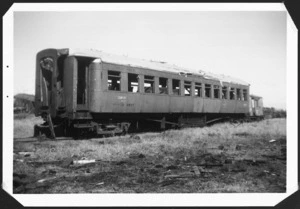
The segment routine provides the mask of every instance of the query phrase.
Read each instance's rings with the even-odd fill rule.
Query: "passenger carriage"
[[[251,114],[251,103],[248,83],[223,75],[216,75],[199,70],[191,70],[162,62],[134,59],[123,56],[112,55],[96,50],[50,49],[45,49],[37,54],[36,73],[36,93],[35,98],[36,110],[35,114],[44,118],[46,122],[44,126],[50,126],[52,135],[74,133],[74,129],[103,134],[126,133],[130,127],[135,130],[143,126],[154,126],[158,124],[160,128],[191,126],[202,126],[213,121],[226,118],[243,118]],[[36,134],[41,130],[36,126]],[[59,133],[59,128],[64,131]]]

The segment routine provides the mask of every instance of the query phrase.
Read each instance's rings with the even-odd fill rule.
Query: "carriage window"
[[[174,95],[180,95],[180,80],[173,79],[172,82],[172,91]]]
[[[162,94],[168,94],[167,82],[167,78],[159,78],[159,93]]]
[[[108,90],[120,91],[120,83],[121,77],[120,72],[114,71],[108,71]]]
[[[209,84],[205,84],[205,96],[206,98],[210,98],[211,96],[210,97],[211,93],[211,85]]]
[[[184,84],[185,96],[191,96],[191,82],[189,81],[184,81]]]
[[[243,100],[246,101],[247,101],[247,89],[243,89]]]
[[[227,99],[227,90],[228,90],[226,86],[223,86],[222,89],[222,99]]]
[[[240,97],[242,97],[241,93],[241,89],[238,89],[237,87],[237,100],[242,100],[242,98]]]
[[[214,85],[214,98],[220,98],[219,94],[220,96],[220,87],[218,85]]]
[[[139,86],[138,74],[134,74],[128,73],[128,92],[130,92],[137,93],[139,89],[138,90]]]
[[[235,100],[235,88],[230,88],[230,100]]]
[[[144,92],[147,93],[154,93],[154,76],[146,76],[145,74],[144,79]]]
[[[202,88],[201,83],[195,83],[195,96],[202,97]]]

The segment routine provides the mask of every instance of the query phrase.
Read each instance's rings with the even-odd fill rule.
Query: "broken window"
[[[130,92],[137,93],[139,90],[139,85],[138,74],[134,74],[128,73],[128,92]]]
[[[191,82],[189,81],[184,81],[184,88],[185,94],[184,92],[185,96],[191,96]]]
[[[117,71],[108,71],[108,90],[120,91],[120,85],[121,75],[120,75],[121,73]]]
[[[200,83],[195,83],[195,96],[202,97],[202,84]]]
[[[209,84],[205,84],[205,97],[207,98],[211,98],[211,85]]]
[[[144,79],[144,92],[147,93],[154,93],[154,76],[146,76],[145,74]]]
[[[235,88],[230,88],[230,93],[229,91],[230,95],[230,100],[235,100]]]
[[[228,88],[225,86],[223,86],[222,89],[222,99],[227,99],[227,94]]]
[[[218,85],[214,85],[214,98],[215,98],[219,99],[220,98],[219,94],[220,96],[220,87]]]
[[[240,97],[242,97],[241,93],[241,89],[237,88],[237,100],[242,100],[242,98]]]
[[[172,81],[172,91],[174,95],[180,95],[180,80],[174,79]]]
[[[159,93],[162,94],[168,94],[167,82],[167,78],[159,78]]]
[[[243,100],[246,101],[247,101],[247,89],[243,89]]]

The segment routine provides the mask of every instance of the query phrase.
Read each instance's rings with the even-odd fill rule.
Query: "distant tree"
[[[264,113],[265,117],[274,118],[286,118],[286,110],[280,109],[276,109],[273,107],[264,107]]]
[[[24,112],[33,112],[34,110],[34,95],[28,94],[18,94],[14,96],[14,111],[15,113]]]

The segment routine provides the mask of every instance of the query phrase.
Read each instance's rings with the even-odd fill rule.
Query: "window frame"
[[[207,99],[212,99],[212,84],[206,83],[204,83],[204,98]],[[208,87],[209,90],[209,97],[207,97],[206,93],[207,85],[209,88]]]
[[[242,91],[241,90],[243,89],[239,88],[236,88],[236,100],[241,101],[242,101]]]
[[[140,93],[140,75],[136,73],[134,73],[128,72],[127,75],[127,84],[128,82],[127,88],[127,92],[137,94],[135,93]],[[136,92],[132,91],[129,90],[130,86],[131,88],[131,83],[129,79],[130,75],[136,75],[137,83],[137,90]]]
[[[122,73],[120,71],[112,70],[107,70],[107,90],[112,91],[121,91],[121,85]],[[108,82],[110,79],[110,77],[117,78],[118,78],[120,79],[116,81],[119,81],[119,89],[115,90],[114,89],[110,89],[109,82]],[[108,74],[111,72],[117,73],[120,75],[112,75]],[[113,83],[113,80],[112,81]],[[112,84],[111,85],[112,87]]]
[[[194,96],[202,98],[203,97],[202,88],[202,83],[198,82],[195,82],[194,95]],[[197,88],[198,92],[199,95],[196,94],[196,90]]]
[[[234,100],[232,101],[236,100],[236,88],[234,87],[228,87],[230,88],[229,91],[229,100]],[[231,99],[231,92],[233,92],[233,99]]]
[[[218,85],[213,84],[213,99],[220,99],[220,86]],[[218,95],[217,96],[216,98],[215,95],[215,90],[217,90]]]
[[[168,78],[164,77],[158,77],[158,94],[162,95],[166,95],[170,94],[168,92]],[[161,80],[164,79],[165,85],[166,83],[165,87],[160,87],[161,83]],[[161,91],[162,90],[164,91]]]
[[[246,89],[242,89],[242,97],[243,101],[248,101],[248,90]]]
[[[170,95],[177,96],[181,96],[181,83],[182,81],[181,80],[176,78],[172,78],[171,80],[172,86],[172,94]],[[174,81],[176,81],[177,82],[178,80],[178,86],[175,87],[179,87],[177,88],[179,89],[174,88]],[[175,89],[177,91],[178,90],[178,93],[175,94],[174,91]]]
[[[191,93],[192,89],[192,82],[190,81],[185,80],[183,81],[184,85],[184,95],[182,96],[192,96],[192,91]],[[187,88],[190,88],[189,89],[189,95],[186,95],[185,91],[188,91]],[[186,88],[187,85],[188,87]]]
[[[221,99],[226,100],[228,100],[228,88],[229,90],[228,86],[222,86],[222,92]],[[225,95],[224,92],[224,88],[225,90]],[[223,97],[224,95],[224,99]]]
[[[155,94],[155,87],[156,83],[155,80],[155,76],[148,75],[144,75],[144,80],[143,85],[144,93],[147,94]],[[146,83],[148,82],[152,83],[151,88],[152,88],[152,92],[147,92],[145,88],[147,88],[145,85],[145,84],[149,84],[150,83]],[[151,87],[147,87],[149,88]],[[146,78],[147,77],[149,78]],[[151,77],[153,78],[150,78]]]

